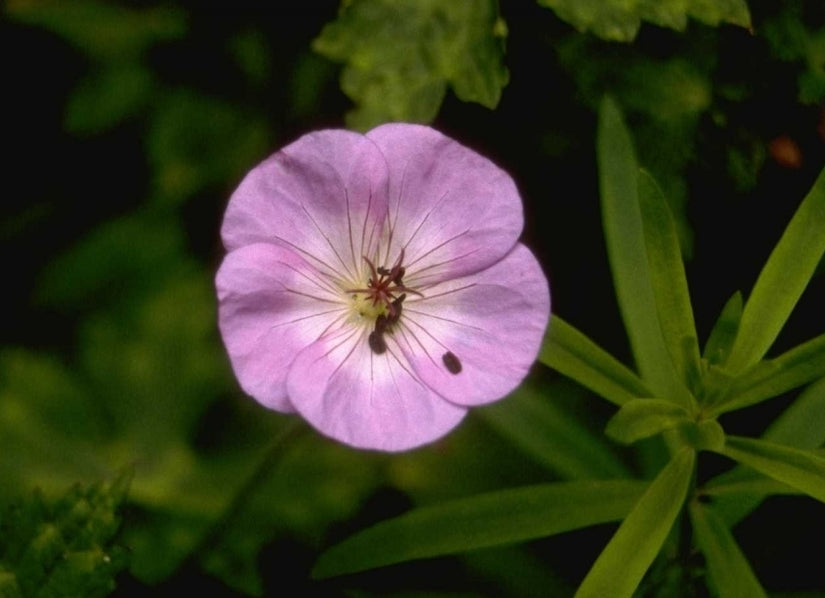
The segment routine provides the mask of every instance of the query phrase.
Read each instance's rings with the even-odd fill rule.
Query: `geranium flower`
[[[458,425],[470,407],[501,399],[521,382],[536,357],[550,313],[547,281],[531,252],[517,241],[523,226],[522,204],[513,180],[490,161],[427,126],[388,123],[363,135],[343,130],[325,130],[304,135],[251,170],[232,195],[222,224],[222,238],[228,252],[216,276],[220,329],[235,373],[243,390],[270,409],[299,413],[323,434],[355,447],[399,451],[431,442]]]

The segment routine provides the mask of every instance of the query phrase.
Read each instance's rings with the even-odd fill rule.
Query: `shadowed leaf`
[[[644,490],[644,482],[628,481],[580,481],[534,486],[489,493],[430,507],[416,509],[400,517],[379,523],[351,537],[322,554],[312,573],[317,578],[332,577],[410,560],[431,557],[543,537],[622,518],[628,511]]]

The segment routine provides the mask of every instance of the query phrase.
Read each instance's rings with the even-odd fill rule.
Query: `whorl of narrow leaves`
[[[110,484],[98,484],[89,488],[75,486],[54,504],[50,504],[37,492],[27,501],[12,505],[0,511],[0,595],[4,598],[81,596],[88,598],[107,595],[115,588],[114,577],[126,565],[125,552],[112,543],[120,522],[117,509],[125,495],[130,477],[123,475]]]

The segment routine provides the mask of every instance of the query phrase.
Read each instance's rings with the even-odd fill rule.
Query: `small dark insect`
[[[383,354],[388,349],[383,335],[383,330],[379,330],[377,325],[375,330],[369,334],[368,343],[372,351],[376,354]]]
[[[442,355],[442,360],[447,370],[451,373],[455,375],[459,374],[462,370],[462,366],[461,362],[458,357],[454,354],[449,351]]]

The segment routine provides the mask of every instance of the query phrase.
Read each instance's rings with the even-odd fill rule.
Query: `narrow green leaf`
[[[665,344],[670,352],[671,358],[684,383],[689,387],[696,385],[700,377],[699,354],[697,336],[686,277],[675,223],[664,194],[652,176],[644,170],[640,170],[638,182],[639,200],[652,287],[659,321]]]
[[[541,464],[565,477],[573,479],[605,479],[629,477],[630,473],[607,444],[603,436],[594,434],[582,425],[579,420],[553,400],[554,396],[569,391],[562,383],[570,384],[558,378],[556,384],[546,384],[542,388],[534,381],[528,379],[504,401],[500,401],[475,411],[489,425]]]
[[[709,336],[704,348],[703,357],[711,364],[717,365],[723,363],[728,357],[737,333],[742,316],[743,300],[741,292],[737,291],[725,304]]]
[[[825,376],[825,333],[772,359],[760,362],[742,374],[731,386],[725,398],[711,408],[709,413],[715,415],[743,408],[780,395],[788,391]]]
[[[712,583],[718,593],[719,598],[767,598],[767,595],[761,586],[745,557],[724,522],[712,509],[694,501],[690,506],[690,515],[697,544],[705,556]]]
[[[801,494],[798,490],[774,479],[766,477],[744,466],[739,466],[733,470],[728,471],[725,480],[721,481],[721,476],[714,477],[703,489],[703,494],[714,498],[714,505],[718,508],[721,501],[735,501],[738,506],[745,507],[747,503],[751,503],[741,517],[732,518],[727,515],[728,507],[723,505],[722,509],[725,513],[725,519],[730,526],[736,523],[760,503],[765,496],[777,494],[787,494],[796,495]]]
[[[733,373],[737,373],[758,362],[766,353],[779,333],[808,283],[825,250],[825,169],[823,169],[813,186],[799,207],[767,261],[745,305],[739,330],[726,366]]]
[[[611,402],[619,406],[635,398],[652,396],[652,392],[647,389],[643,381],[632,371],[575,328],[556,315],[552,314],[539,356],[541,362],[567,376]]]
[[[616,533],[599,556],[575,594],[575,598],[630,598],[661,548],[684,502],[693,472],[696,452],[686,447],[675,455],[648,488],[622,523]]]
[[[763,498],[772,494],[799,493],[796,489],[761,474],[748,467],[739,466],[706,482],[705,491],[715,497],[715,507],[730,525],[737,523],[760,504]],[[800,395],[769,427],[761,438],[774,443],[806,449],[815,449],[825,444],[825,378],[804,390]]]
[[[635,399],[622,406],[620,410],[611,418],[606,428],[606,434],[618,442],[629,444],[676,427],[680,424],[690,422],[689,415],[683,408],[669,401],[658,399]]]
[[[603,101],[600,109],[597,141],[602,214],[605,239],[618,301],[635,359],[644,381],[648,383],[658,397],[666,398],[687,406],[691,406],[691,396],[679,382],[679,376],[675,370],[660,326],[646,247],[642,217],[638,199],[638,167],[630,136],[616,103],[609,97]]]
[[[313,577],[323,578],[346,574],[410,560],[437,556],[543,537],[622,518],[639,498],[644,490],[645,482],[626,480],[613,481],[579,481],[540,485],[488,493],[435,506],[417,509],[399,517],[379,523],[354,535],[323,553],[313,569]]]
[[[719,452],[766,475],[795,488],[825,503],[825,458],[809,450],[804,450],[760,440],[732,436],[728,436],[724,448]]]

